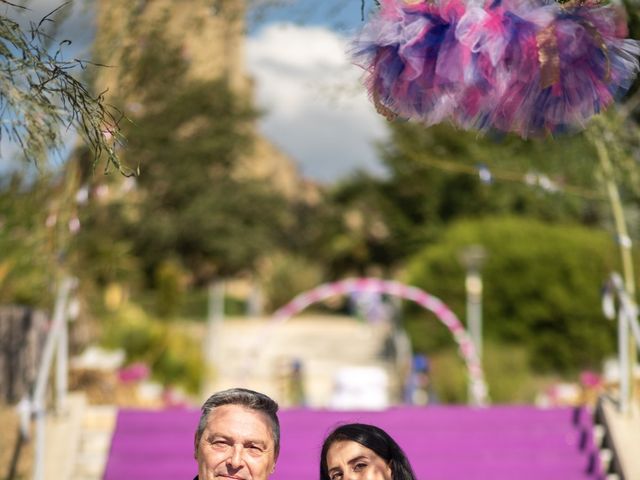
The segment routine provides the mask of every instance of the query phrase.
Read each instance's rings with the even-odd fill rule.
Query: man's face
[[[273,471],[275,467],[274,442],[268,418],[261,412],[249,409],[239,405],[223,405],[212,410],[208,417],[208,421],[198,444],[195,445],[195,457],[198,463],[199,480],[229,479],[244,480],[266,480]]]

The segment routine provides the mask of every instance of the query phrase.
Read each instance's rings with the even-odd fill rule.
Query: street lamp
[[[482,362],[482,296],[483,286],[481,274],[481,269],[486,258],[486,250],[480,245],[469,245],[462,250],[460,256],[460,261],[466,270],[465,279],[466,303],[466,312],[467,328],[475,346],[479,362]]]

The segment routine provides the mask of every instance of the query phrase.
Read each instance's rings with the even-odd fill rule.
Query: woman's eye
[[[357,472],[359,472],[363,470],[367,467],[367,464],[365,463],[357,463],[354,467],[354,471]]]
[[[342,473],[335,473],[330,476],[330,480],[341,480],[342,478]]]

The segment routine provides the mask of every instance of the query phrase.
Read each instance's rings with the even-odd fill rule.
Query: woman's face
[[[333,443],[328,449],[326,458],[328,471],[330,480],[392,480],[392,472],[390,467],[384,460],[371,450],[364,446],[354,441],[345,440]]]

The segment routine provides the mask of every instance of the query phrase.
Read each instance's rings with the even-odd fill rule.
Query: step
[[[89,406],[83,418],[82,431],[72,480],[102,480],[109,456],[112,438],[115,427],[117,415],[117,409],[113,406]]]
[[[44,478],[51,479],[67,480],[71,479],[73,472],[81,436],[83,417],[86,411],[87,403],[85,395],[78,392],[73,392],[68,394],[61,411],[57,413],[49,413],[46,418],[44,454]]]

